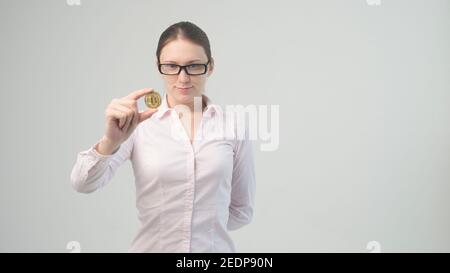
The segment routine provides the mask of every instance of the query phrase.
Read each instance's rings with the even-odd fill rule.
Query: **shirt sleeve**
[[[229,217],[227,227],[228,230],[236,230],[250,223],[253,217],[254,201],[255,191],[256,187],[255,174],[254,159],[252,143],[249,139],[245,138],[242,140],[238,140],[235,147],[232,179],[231,200],[229,208]]]
[[[72,187],[77,191],[83,193],[90,193],[106,185],[113,177],[118,167],[131,157],[136,129],[129,138],[121,144],[119,148],[110,155],[103,155],[99,153],[95,149],[100,142],[100,140],[87,150],[78,153],[76,162],[72,170],[70,177]]]

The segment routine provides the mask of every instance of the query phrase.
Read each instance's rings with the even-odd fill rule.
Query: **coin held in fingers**
[[[154,91],[151,91],[151,92],[145,95],[145,104],[150,108],[158,108],[161,104],[161,97],[158,92]]]

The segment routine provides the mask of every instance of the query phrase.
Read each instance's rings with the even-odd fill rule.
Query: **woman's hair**
[[[203,47],[209,62],[211,59],[211,52],[209,40],[205,32],[200,28],[196,25],[190,22],[186,21],[182,21],[174,24],[170,26],[161,34],[156,52],[158,63],[160,62],[160,55],[162,50],[164,46],[170,42],[179,38],[183,38]]]

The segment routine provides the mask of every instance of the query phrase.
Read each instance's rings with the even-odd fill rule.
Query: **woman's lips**
[[[187,94],[189,92],[192,87],[183,88],[177,87],[176,88],[177,90],[184,94]]]

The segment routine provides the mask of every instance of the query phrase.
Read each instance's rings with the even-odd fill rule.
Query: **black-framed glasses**
[[[205,64],[195,64],[197,63],[187,65],[169,64],[158,64],[158,68],[160,73],[166,75],[178,75],[181,71],[183,68],[187,75],[202,75],[206,73],[207,72],[208,64],[211,62],[209,61]]]

